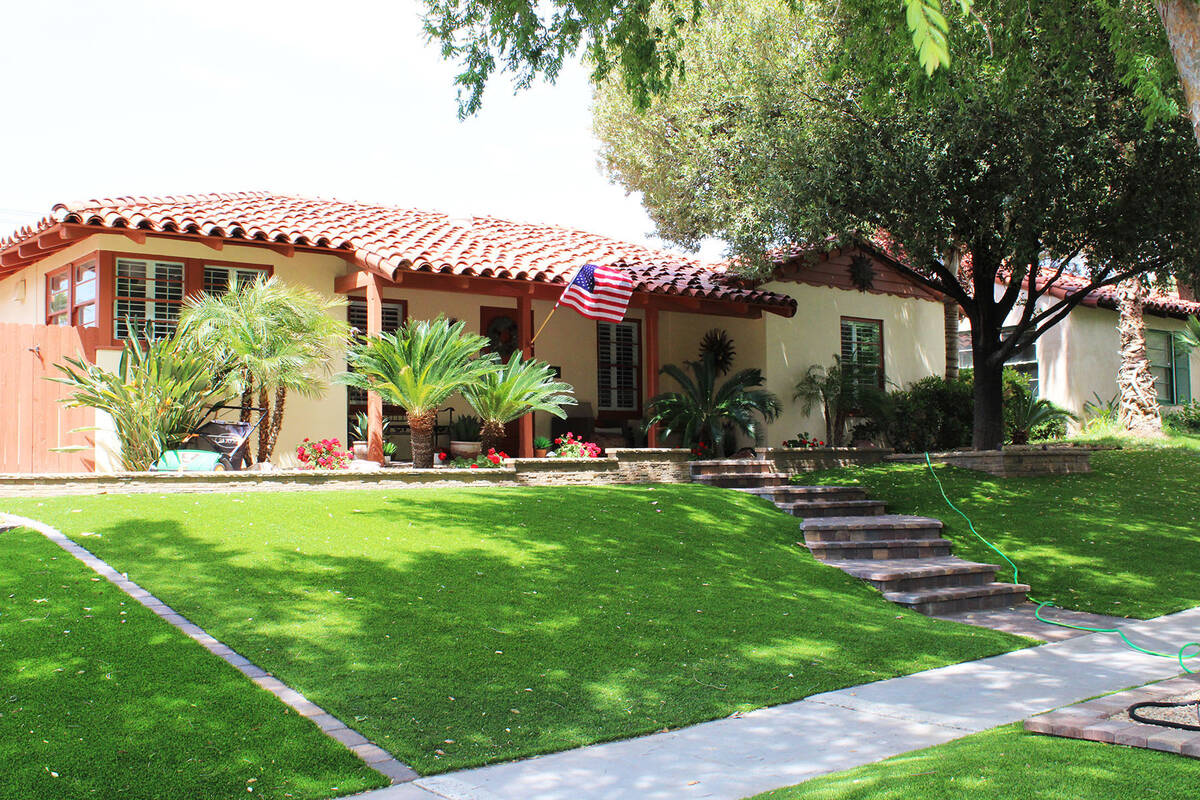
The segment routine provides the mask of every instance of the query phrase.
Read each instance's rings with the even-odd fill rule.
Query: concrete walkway
[[[734,800],[967,735],[1100,694],[1179,675],[1178,662],[1142,655],[1126,648],[1114,634],[1093,634],[985,659],[810,697],[798,702],[642,738],[592,746],[531,759],[426,778],[357,796],[356,800],[650,800],[673,798],[718,798]],[[1173,653],[1185,642],[1200,639],[1199,608],[1152,620],[1127,624],[1124,631],[1140,646]]]

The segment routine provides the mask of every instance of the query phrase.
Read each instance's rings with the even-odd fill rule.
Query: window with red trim
[[[97,325],[97,299],[98,277],[96,259],[90,259],[81,263],[70,265],[46,276],[46,325],[91,327]]]

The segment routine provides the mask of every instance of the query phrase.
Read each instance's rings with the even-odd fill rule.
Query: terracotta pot
[[[535,449],[534,454],[535,458],[547,458],[548,449]]]
[[[449,445],[449,450],[452,457],[472,459],[477,457],[481,451],[481,443],[477,441],[475,442],[451,441]]]

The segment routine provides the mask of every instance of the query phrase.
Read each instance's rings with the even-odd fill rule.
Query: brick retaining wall
[[[929,454],[933,462],[985,472],[1000,477],[1035,476],[1084,473],[1090,472],[1090,458],[1092,447],[1070,447],[1010,446],[998,451],[959,451]],[[924,454],[897,454],[888,456],[887,461],[911,463],[925,463]]]
[[[80,494],[281,490],[302,491],[344,489],[402,489],[416,486],[447,487],[514,485],[540,486],[563,485],[604,485],[691,482],[689,450],[683,449],[653,449],[611,448],[605,457],[597,459],[511,459],[501,468],[414,470],[404,467],[365,471],[321,472],[290,470],[205,473],[88,473],[25,475],[0,475],[0,497]],[[795,473],[846,465],[877,463],[892,451],[880,449],[818,448],[805,450],[761,449],[758,457],[774,461],[779,472]]]

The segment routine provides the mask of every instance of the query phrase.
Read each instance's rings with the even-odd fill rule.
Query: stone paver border
[[[110,565],[56,529],[35,520],[0,512],[0,531],[21,527],[36,531],[116,586],[126,594],[242,673],[257,685],[318,726],[326,735],[342,744],[372,768],[384,775],[394,784],[412,781],[420,776],[412,768],[393,758],[390,754],[295,690],[212,636]]]
[[[1107,695],[1033,717],[1024,721],[1026,731],[1054,736],[1156,750],[1200,759],[1200,732],[1183,730],[1141,723],[1130,720],[1110,719],[1135,703],[1156,701],[1200,690],[1200,675],[1189,674],[1175,678]]]

